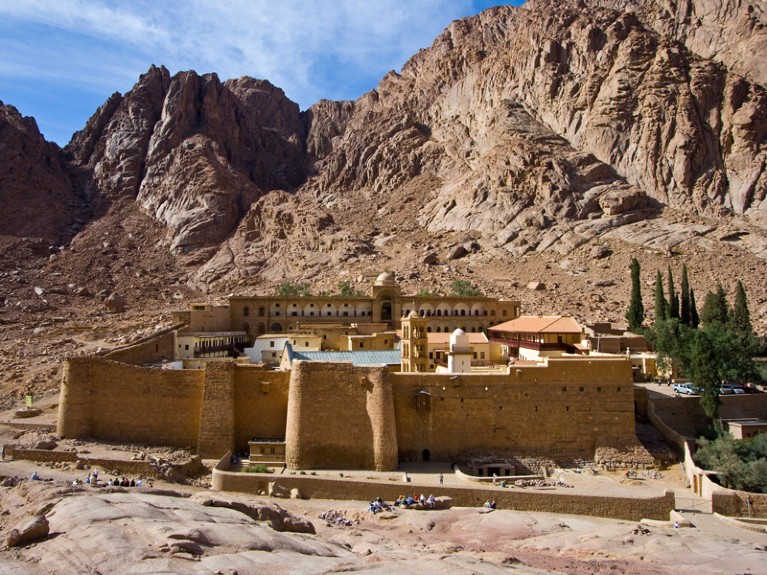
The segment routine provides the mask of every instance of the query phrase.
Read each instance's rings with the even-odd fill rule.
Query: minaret
[[[409,315],[401,320],[402,330],[401,353],[401,372],[427,372],[429,363],[428,356],[428,342],[427,329],[428,319],[425,317],[420,317],[414,309]]]

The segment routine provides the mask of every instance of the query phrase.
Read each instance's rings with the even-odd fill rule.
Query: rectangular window
[[[485,359],[485,352],[480,352],[480,359]]]
[[[359,348],[362,349],[364,345],[364,343],[362,342],[359,343]]]
[[[187,343],[185,346],[185,350],[187,351],[189,350],[189,346]]]
[[[269,343],[270,347],[274,347],[275,346],[275,342],[274,341],[270,341]]]

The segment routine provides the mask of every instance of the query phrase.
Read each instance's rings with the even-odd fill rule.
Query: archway
[[[271,333],[278,333],[283,331],[282,325],[279,323],[273,323],[270,328]]]
[[[430,460],[430,450],[428,449],[424,449],[422,452],[422,460],[425,462],[429,462]]]
[[[392,321],[392,302],[390,298],[384,298],[381,302],[381,321]]]

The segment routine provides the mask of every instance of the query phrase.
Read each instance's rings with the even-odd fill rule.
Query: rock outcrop
[[[0,237],[9,236],[37,238],[49,244],[59,244],[68,240],[74,232],[72,228],[79,216],[83,203],[76,193],[71,181],[71,174],[62,160],[59,147],[44,140],[33,118],[23,117],[14,107],[0,103]]]

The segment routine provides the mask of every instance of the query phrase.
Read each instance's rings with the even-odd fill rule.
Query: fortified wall
[[[391,373],[384,367],[356,367],[349,363],[296,361],[291,372],[278,372],[225,360],[210,360],[201,370],[173,370],[136,366],[94,357],[66,360],[61,391],[58,433],[63,436],[160,445],[196,446],[201,456],[219,458],[228,451],[245,451],[251,438],[286,438],[286,464],[292,468],[397,469],[399,461],[441,460],[450,462],[466,456],[504,456],[545,454],[554,458],[591,457],[598,446],[623,447],[635,445],[633,388],[630,362],[623,358],[573,359],[548,359],[548,365],[518,366],[507,375]]]

